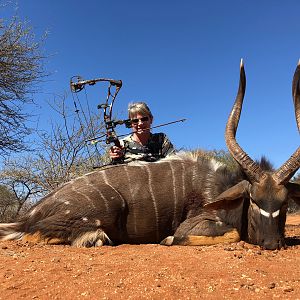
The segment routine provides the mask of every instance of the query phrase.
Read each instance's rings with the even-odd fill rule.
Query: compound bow
[[[114,143],[117,147],[121,147],[120,142],[117,135],[115,131],[115,126],[124,124],[128,127],[130,127],[130,120],[113,120],[112,115],[114,102],[122,86],[122,80],[117,80],[105,78],[99,78],[88,80],[82,80],[80,76],[75,76],[71,78],[70,84],[71,90],[74,93],[80,92],[84,87],[86,85],[93,85],[99,82],[109,82],[108,90],[105,103],[97,105],[97,109],[103,109],[104,122],[106,131],[106,133],[101,137],[106,136],[105,140],[106,144]],[[115,87],[115,90],[113,94],[111,92],[111,87]],[[74,78],[77,78],[77,82],[73,82]]]

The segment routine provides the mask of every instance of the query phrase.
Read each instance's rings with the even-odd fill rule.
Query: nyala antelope
[[[109,167],[92,172],[66,183],[46,196],[28,211],[29,212],[14,223],[0,224],[0,240],[40,241],[52,244],[68,244],[80,247],[115,245],[123,243],[137,244],[144,243],[160,243],[164,245],[203,245],[227,242],[236,242],[241,239],[253,244],[257,244],[266,249],[278,249],[284,246],[284,232],[287,206],[290,198],[300,204],[300,186],[289,181],[300,166],[300,146],[279,169],[274,170],[264,158],[259,162],[252,160],[238,144],[235,137],[240,117],[246,84],[246,79],[243,63],[241,63],[239,89],[226,126],[225,139],[229,151],[239,166],[234,170],[209,158],[193,156],[187,153],[175,155],[153,163],[140,162]],[[297,125],[300,130],[300,90],[299,86],[300,68],[298,63],[293,80],[292,89]]]

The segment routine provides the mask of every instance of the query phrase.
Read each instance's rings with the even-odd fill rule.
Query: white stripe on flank
[[[87,186],[88,186],[92,189],[97,191],[99,193],[98,189],[95,187],[95,184],[92,184],[90,181],[89,177],[87,176],[83,176],[84,180],[85,181]],[[93,200],[94,199],[90,199],[91,201],[91,205],[94,207],[92,208],[96,208],[96,206]]]
[[[93,184],[92,185],[88,176],[85,176],[84,179],[86,182],[88,186],[89,186],[98,192],[98,193],[102,199],[103,199],[107,214],[109,211],[109,203],[105,197],[102,192],[97,186],[98,185]],[[92,202],[93,207],[96,208],[95,204]]]
[[[185,169],[185,163],[183,162],[181,162],[182,170],[182,193],[183,199],[185,199],[186,193],[185,177],[186,174]]]
[[[174,197],[174,206],[173,217],[172,226],[176,226],[177,228],[177,224],[175,224],[177,208],[178,198],[177,200],[176,185],[175,174],[174,169],[172,165],[172,161],[170,161],[168,162],[171,170],[172,178],[173,191]]]
[[[195,179],[199,179],[197,178],[198,172],[197,174],[198,169],[197,166],[198,168],[197,164],[193,164],[192,171],[192,176],[191,181],[192,179],[191,185],[194,190],[196,186],[197,188],[199,184],[199,181]]]
[[[103,199],[107,214],[109,211],[109,204],[107,200],[99,188],[95,185],[93,185],[93,187],[99,194],[102,199]]]
[[[75,186],[71,185],[71,190],[76,193],[82,196],[88,200],[89,201],[91,201],[90,197],[83,193],[79,191],[77,191],[79,190],[73,187]]]
[[[149,190],[153,203],[155,213],[156,221],[156,232],[157,240],[158,242],[160,237],[159,230],[159,217],[157,205],[153,190],[152,185],[151,173],[148,165],[146,165],[144,166],[148,174],[148,180]]]
[[[122,208],[125,208],[126,205],[125,200],[121,194],[120,194],[118,190],[113,187],[108,181],[108,179],[106,173],[105,175],[106,171],[105,169],[104,171],[100,173],[102,174],[105,184],[106,184],[113,190],[116,192],[116,193],[120,198],[122,202]]]

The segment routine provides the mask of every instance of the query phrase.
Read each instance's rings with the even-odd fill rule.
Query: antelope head
[[[244,171],[247,177],[247,179],[230,188],[218,196],[215,202],[206,206],[215,209],[231,209],[240,204],[245,198],[249,198],[248,219],[246,238],[250,243],[259,245],[266,249],[278,249],[284,246],[284,231],[288,199],[291,198],[300,204],[300,185],[289,182],[300,166],[300,147],[296,150],[286,162],[281,167],[274,171],[266,171],[262,170],[259,164],[252,160],[236,141],[236,133],[240,117],[246,86],[246,79],[243,62],[241,60],[240,71],[240,81],[237,96],[226,125],[225,138],[228,149],[231,154]],[[292,92],[298,129],[300,132],[300,60],[293,76]]]

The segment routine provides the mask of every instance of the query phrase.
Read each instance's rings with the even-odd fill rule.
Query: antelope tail
[[[19,231],[20,223],[3,223],[1,224],[0,225],[0,241],[11,240],[18,240],[22,238],[24,234],[24,232],[21,232]]]

